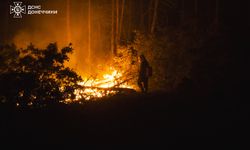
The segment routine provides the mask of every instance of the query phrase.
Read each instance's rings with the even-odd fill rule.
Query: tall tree
[[[119,31],[118,33],[119,41],[122,35],[122,28],[123,22],[124,12],[125,0],[122,0],[121,9],[121,15],[119,25],[120,23],[119,27]]]
[[[128,9],[127,10],[128,14],[127,12],[128,16],[128,22],[127,27],[128,25],[127,34],[127,40],[130,39],[131,39],[132,25],[132,14],[133,16],[132,7],[132,0],[128,0],[128,7],[127,5]]]
[[[89,0],[88,3],[88,60],[90,63],[91,57],[91,0]]]
[[[148,10],[148,31],[150,34],[152,22],[151,24],[152,21],[152,17],[153,19],[152,14],[153,13],[151,13],[154,0],[150,0]]]
[[[111,50],[113,55],[115,51],[114,49],[116,48],[114,48],[115,36],[115,20],[114,22],[115,15],[114,10],[115,12],[115,0],[112,0],[112,6],[111,10],[112,8],[111,12],[112,10],[111,24]]]
[[[117,53],[117,47],[119,36],[118,38],[119,32],[118,34],[119,30],[119,0],[116,0],[116,13],[115,17],[116,15],[115,28],[115,32],[114,37],[115,35],[114,40],[115,38],[114,47],[114,55],[118,54]]]
[[[72,39],[71,38],[71,26],[70,28],[71,24],[70,26],[71,18],[71,12],[70,14],[71,8],[70,10],[71,4],[71,0],[67,0],[66,3],[66,9],[67,7],[66,14],[66,23],[67,37],[67,42],[70,43]]]
[[[140,26],[141,31],[144,31],[144,26],[145,28],[144,21],[144,14],[145,16],[144,11],[144,0],[140,0],[140,23],[139,28]]]
[[[154,8],[152,21],[151,30],[150,29],[151,34],[153,34],[155,29],[157,18],[157,12],[158,8],[159,0],[155,0],[154,3]]]

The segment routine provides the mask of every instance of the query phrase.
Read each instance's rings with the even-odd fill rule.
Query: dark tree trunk
[[[91,0],[89,0],[88,3],[88,60],[90,63],[91,57]]]
[[[119,29],[118,38],[119,36],[118,40],[121,40],[122,34],[123,29],[122,31],[123,23],[124,12],[125,0],[122,0],[121,10],[121,14],[120,21]]]
[[[111,7],[112,11],[111,26],[111,49],[113,56],[115,51],[114,49],[114,45],[115,39],[114,41],[115,37],[114,35],[115,33],[115,28],[114,30],[115,26],[114,18],[115,12],[114,14],[115,8],[115,3],[114,5],[115,1],[116,0],[112,0],[112,9]]]
[[[150,33],[153,34],[154,32],[157,20],[157,18],[158,6],[159,0],[155,0],[154,3],[154,8],[152,22]]]

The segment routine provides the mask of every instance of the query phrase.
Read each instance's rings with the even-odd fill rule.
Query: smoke
[[[41,4],[43,9],[56,9],[59,13],[56,15],[26,15],[20,22],[22,23],[16,30],[13,37],[11,42],[15,43],[18,48],[24,48],[31,43],[35,45],[35,47],[42,49],[46,48],[48,44],[55,41],[60,49],[72,43],[74,51],[70,56],[70,61],[66,65],[72,68],[80,74],[89,74],[93,73],[99,64],[103,64],[109,57],[110,53],[109,46],[110,48],[109,35],[109,25],[103,16],[102,8],[97,6],[94,2],[92,5],[91,22],[91,60],[87,60],[88,54],[88,10],[88,1],[84,0],[78,0],[70,1],[70,6],[67,5],[69,1],[65,0],[61,1],[58,0],[54,1],[45,0],[43,1],[35,2]],[[15,21],[11,20],[10,23],[11,24],[17,23]]]

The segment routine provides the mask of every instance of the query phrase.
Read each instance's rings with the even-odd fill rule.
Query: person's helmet
[[[142,53],[140,56],[140,59],[145,60],[145,57]]]

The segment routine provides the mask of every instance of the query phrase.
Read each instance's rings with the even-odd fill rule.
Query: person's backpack
[[[148,68],[148,76],[151,77],[153,72],[152,67],[150,65]]]

